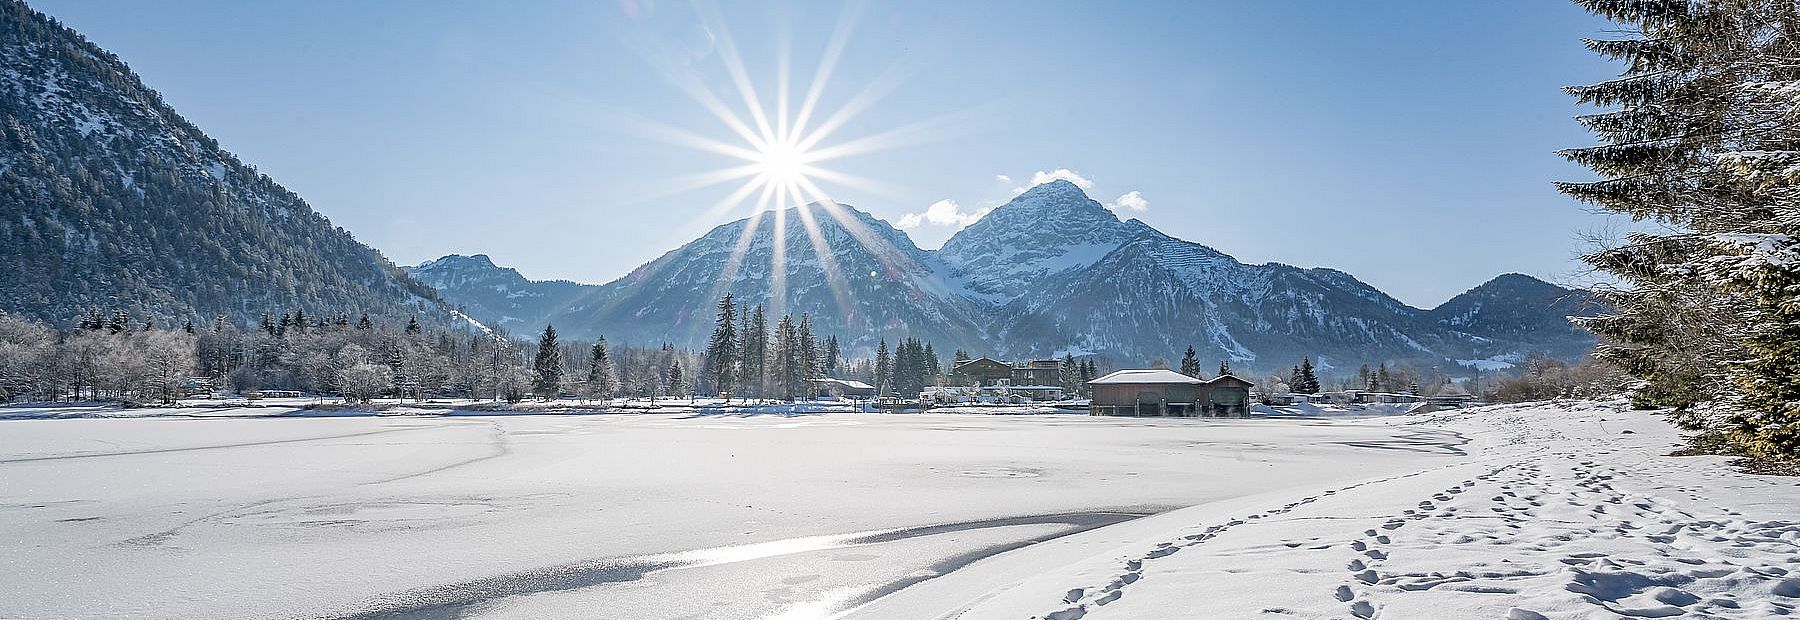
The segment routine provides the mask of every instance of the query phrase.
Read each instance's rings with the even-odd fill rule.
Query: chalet
[[[954,386],[987,387],[1002,385],[1029,386],[1044,388],[1062,386],[1062,361],[1055,359],[1033,360],[1022,362],[1010,362],[983,357],[955,363],[949,375],[950,381]]]
[[[955,363],[950,374],[951,380],[960,385],[975,386],[990,386],[1010,383],[1012,378],[1012,365],[1006,362],[984,357]]]
[[[873,386],[862,382],[829,378],[815,378],[808,381],[814,395],[818,397],[861,399],[873,398],[876,394],[876,390]]]
[[[1091,396],[1090,413],[1095,415],[1207,417],[1247,415],[1248,395],[1253,383],[1231,375],[1222,375],[1210,380],[1202,380],[1167,370],[1121,370],[1089,382]]]

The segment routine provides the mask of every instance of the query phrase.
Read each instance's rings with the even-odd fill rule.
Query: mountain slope
[[[224,314],[241,321],[298,308],[317,315],[368,313],[387,318],[446,316],[435,290],[413,280],[378,253],[313,211],[302,199],[245,164],[171,109],[115,56],[16,0],[0,0],[0,204],[6,205],[0,224],[0,309],[58,323],[67,323],[91,307],[113,308],[168,321]]]
[[[1482,366],[1490,368],[1504,365],[1514,352],[1542,352],[1565,359],[1581,356],[1590,349],[1594,341],[1591,335],[1571,323],[1566,317],[1593,313],[1601,302],[1590,292],[1563,288],[1523,274],[1504,274],[1453,298],[1426,313],[1425,318],[1446,330],[1468,334],[1478,339],[1469,360],[1490,360]]]

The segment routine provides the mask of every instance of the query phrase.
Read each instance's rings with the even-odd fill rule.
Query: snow
[[[1486,372],[1494,372],[1514,368],[1523,357],[1516,353],[1508,353],[1480,359],[1461,359],[1455,360],[1458,365]]]
[[[0,617],[327,617],[678,618],[1126,618],[1279,616],[1284,617],[1611,617],[1627,613],[1771,617],[1800,605],[1800,488],[1793,479],[1736,474],[1715,457],[1667,457],[1676,435],[1661,419],[1610,404],[1488,408],[1401,416],[1234,420],[860,413],[608,414],[423,415],[425,408],[349,417],[302,417],[292,405],[259,408],[270,417],[200,416],[192,409],[109,410],[130,418],[11,419],[0,426],[0,554],[8,570]],[[61,410],[110,411],[86,403]]]
[[[1693,616],[1727,618],[1788,616],[1800,602],[1800,487],[1794,479],[1737,474],[1716,458],[1666,456],[1676,436],[1660,419],[1610,406],[1504,407],[1388,418],[1366,422],[1421,432],[1419,446],[1442,450],[1438,432],[1468,438],[1464,455],[1402,474],[1374,475],[1353,483],[1288,488],[1251,498],[1201,505],[1129,524],[1146,535],[1080,562],[1011,584],[970,605],[963,617],[1108,618],[1177,617],[1203,604],[1210,617],[1589,618]],[[1074,536],[1049,545],[1074,544]],[[978,579],[973,570],[958,579]]]

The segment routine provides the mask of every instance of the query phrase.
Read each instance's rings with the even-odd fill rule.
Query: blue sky
[[[869,87],[886,92],[821,143],[825,145],[899,130],[889,147],[820,164],[875,183],[823,186],[833,198],[897,223],[946,199],[964,216],[1002,202],[1037,172],[1077,172],[1104,204],[1137,191],[1121,214],[1253,262],[1341,268],[1415,306],[1432,306],[1499,273],[1517,271],[1565,283],[1576,277],[1580,235],[1616,225],[1554,192],[1549,182],[1587,176],[1552,151],[1593,142],[1569,117],[1583,111],[1556,88],[1613,77],[1618,70],[1582,49],[1579,38],[1607,34],[1608,24],[1561,0],[1511,2],[1238,2],[1232,3],[870,2],[852,7],[853,29],[819,104],[822,118]],[[703,217],[735,184],[671,193],[680,179],[742,162],[648,136],[651,122],[734,144],[734,134],[669,78],[687,71],[744,115],[720,51],[727,35],[771,108],[780,41],[789,41],[796,105],[845,12],[827,3],[727,3],[711,22],[688,2],[309,2],[32,0],[32,4],[121,56],[183,115],[363,240],[405,265],[450,253],[485,253],[531,277],[606,282],[751,208]],[[938,246],[955,228],[918,216],[910,232],[923,248]]]

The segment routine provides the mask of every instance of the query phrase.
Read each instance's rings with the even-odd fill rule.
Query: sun
[[[781,140],[777,139],[761,145],[752,161],[757,173],[765,182],[797,190],[811,183],[808,177],[808,153],[803,150],[800,145],[790,140]]]
[[[771,307],[779,313],[785,306],[790,217],[799,221],[799,250],[810,245],[827,287],[845,317],[856,317],[857,307],[820,223],[829,220],[883,264],[881,271],[893,271],[905,253],[830,196],[826,186],[893,195],[891,184],[834,169],[837,160],[953,136],[942,127],[960,117],[956,113],[847,139],[839,135],[857,117],[899,86],[898,63],[844,100],[827,105],[823,95],[856,26],[857,4],[846,4],[817,62],[810,82],[805,89],[795,89],[790,41],[778,29],[774,84],[758,89],[717,6],[706,0],[697,0],[694,7],[715,48],[710,56],[722,65],[731,87],[719,91],[691,62],[662,64],[669,81],[723,124],[724,137],[706,136],[691,130],[636,117],[632,126],[646,136],[733,159],[725,168],[690,175],[675,182],[671,195],[730,183],[738,186],[693,221],[709,226],[745,205],[750,212],[715,286],[714,298],[734,282],[752,246],[765,243],[771,258],[766,274]]]

